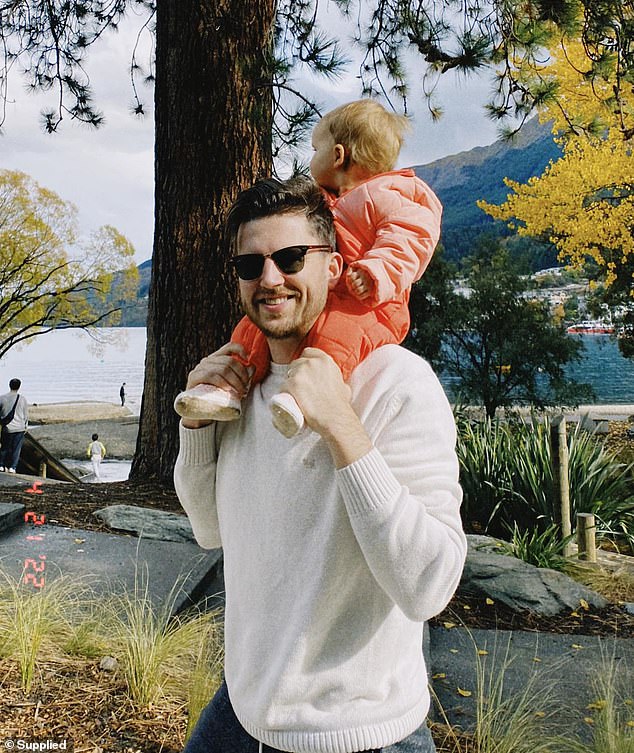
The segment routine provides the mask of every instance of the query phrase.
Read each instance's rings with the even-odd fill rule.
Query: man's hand
[[[363,300],[373,295],[374,289],[374,280],[369,274],[362,269],[358,268],[350,268],[347,273],[347,279],[348,285],[352,292],[359,300]]]
[[[337,468],[341,468],[364,456],[372,447],[372,443],[351,404],[351,392],[334,360],[322,350],[315,348],[305,348],[300,357],[289,364],[288,379],[281,389],[292,394],[302,411],[307,425],[322,436],[329,446]]]
[[[185,389],[190,389],[200,384],[208,384],[234,393],[241,400],[248,391],[253,368],[245,366],[238,358],[245,360],[247,355],[241,344],[229,342],[213,353],[203,358],[189,374]],[[182,424],[187,428],[199,428],[212,422],[189,419],[182,419]]]

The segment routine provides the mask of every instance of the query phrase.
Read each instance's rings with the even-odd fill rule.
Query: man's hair
[[[320,240],[336,249],[336,241],[333,218],[322,192],[312,179],[303,175],[298,175],[283,181],[273,178],[262,179],[251,187],[241,192],[229,212],[226,224],[230,247],[234,252],[239,229],[241,225],[250,221],[270,216],[288,214],[303,214]]]
[[[9,386],[10,390],[19,390],[21,386],[21,380],[16,378],[14,378],[9,381]]]
[[[370,99],[361,99],[338,107],[327,113],[318,123],[316,128],[327,128],[337,144],[341,144],[345,150],[348,163],[354,163],[374,174],[386,172],[393,169],[402,145],[405,134],[411,127],[407,118],[387,110],[377,101]]]
[[[98,435],[97,433],[93,433],[92,436],[92,440],[94,441],[98,440]]]

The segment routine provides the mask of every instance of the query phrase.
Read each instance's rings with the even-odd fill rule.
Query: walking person
[[[93,474],[97,480],[101,480],[100,469],[101,460],[106,456],[106,448],[99,440],[98,433],[92,433],[92,440],[88,446],[87,450],[87,454],[91,461]]]
[[[125,390],[126,384],[125,382],[121,385],[119,393],[122,407],[125,405],[126,394]]]
[[[9,381],[10,391],[0,396],[0,422],[2,426],[0,440],[1,444],[0,455],[0,471],[5,471],[16,474],[25,434],[28,427],[28,403],[25,397],[19,394],[21,379],[14,378]]]
[[[395,344],[375,348],[353,371],[347,384],[334,360],[319,348],[299,348],[324,308],[343,271],[343,258],[335,249],[334,221],[322,192],[309,178],[299,177],[288,181],[264,180],[241,194],[229,214],[227,232],[234,255],[250,267],[238,283],[243,311],[265,335],[270,353],[269,373],[249,390],[252,371],[243,360],[247,353],[239,343],[228,343],[201,361],[189,374],[186,389],[205,384],[233,390],[244,400],[240,421],[180,419],[180,451],[174,473],[175,487],[201,547],[223,547],[225,583],[225,683],[204,710],[186,746],[185,753],[356,753],[369,751],[433,753],[435,747],[425,720],[431,703],[422,645],[425,622],[446,607],[459,581],[466,553],[466,541],[461,524],[455,422],[441,385],[426,361]],[[289,440],[270,421],[269,399],[281,391],[291,394],[301,409],[307,428]],[[293,263],[278,249],[295,249]]]

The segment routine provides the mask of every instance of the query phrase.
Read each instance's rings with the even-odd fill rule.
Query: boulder
[[[146,508],[129,505],[112,505],[93,512],[95,516],[113,530],[128,532],[143,538],[184,543],[196,543],[188,518],[184,515],[150,508]]]
[[[15,503],[0,503],[0,531],[2,532],[7,531],[24,524],[25,507],[23,504]]]
[[[497,545],[495,539],[479,536],[468,536],[469,546],[466,562],[459,588],[460,593],[486,596],[507,606],[514,610],[527,610],[540,615],[551,616],[578,608],[582,599],[595,608],[607,607],[607,601],[600,595],[560,572],[544,568],[538,568],[512,556],[495,552]]]

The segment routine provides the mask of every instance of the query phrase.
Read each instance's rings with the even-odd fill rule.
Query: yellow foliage
[[[133,262],[134,248],[116,229],[107,226],[100,229],[85,243],[79,236],[76,207],[49,190],[40,186],[27,175],[16,171],[0,170],[0,357],[17,342],[57,327],[84,327],[100,322],[112,324],[116,322],[118,302],[132,297],[136,286],[137,269]],[[116,291],[112,288],[116,275]]]
[[[507,221],[519,234],[549,240],[557,247],[561,261],[581,269],[588,260],[596,262],[607,285],[624,276],[623,282],[634,289],[631,270],[634,251],[634,88],[623,80],[616,56],[604,56],[601,65],[593,64],[578,32],[577,38],[563,36],[545,52],[543,62],[529,55],[514,61],[519,79],[530,88],[548,92],[541,100],[538,108],[539,120],[551,122],[564,150],[562,157],[548,166],[542,176],[533,178],[523,185],[507,180],[512,192],[499,207],[482,201],[477,204],[494,218]]]
[[[532,178],[524,185],[511,181],[505,181],[513,191],[499,207],[482,201],[477,204],[494,218],[508,221],[522,235],[534,236],[549,240],[558,247],[560,260],[581,268],[587,259],[593,259],[604,273],[607,284],[611,284],[634,253],[634,158],[631,145],[620,137],[611,133],[606,139],[594,141],[578,138],[566,142],[562,158],[548,166],[542,176]]]
[[[542,122],[553,121],[553,132],[562,134],[571,130],[579,134],[583,128],[589,129],[602,138],[608,130],[614,137],[629,138],[634,124],[634,91],[630,85],[623,85],[619,78],[616,57],[606,59],[600,70],[593,66],[586,49],[580,40],[563,37],[556,46],[551,47],[545,63],[538,63],[534,59],[521,61],[520,78],[532,86],[550,84],[555,86],[553,95],[544,99],[539,108],[539,117]]]

